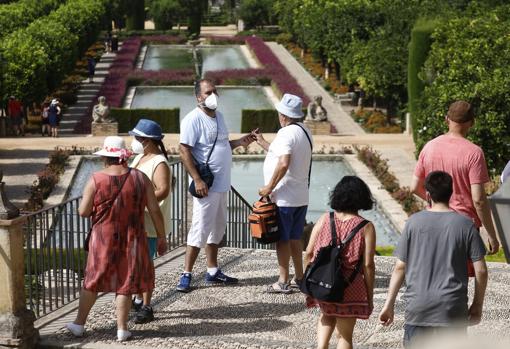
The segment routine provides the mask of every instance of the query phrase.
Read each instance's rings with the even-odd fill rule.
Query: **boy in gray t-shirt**
[[[407,222],[394,255],[398,258],[391,278],[387,300],[379,316],[381,323],[386,326],[393,322],[395,300],[405,276],[406,288],[404,297],[406,301],[404,335],[404,346],[408,346],[412,339],[421,335],[447,328],[464,328],[468,324],[476,324],[480,322],[487,279],[487,271],[484,257],[486,250],[478,231],[470,219],[451,210],[448,205],[452,192],[452,177],[444,171],[430,172],[425,181],[425,187],[430,208],[412,215]],[[468,282],[467,259],[472,259],[475,270],[475,293],[472,305],[468,309]]]

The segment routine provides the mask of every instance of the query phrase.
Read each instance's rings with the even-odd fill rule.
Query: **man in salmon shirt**
[[[423,199],[427,200],[424,188],[424,180],[429,173],[435,171],[445,171],[453,177],[453,194],[449,203],[450,207],[457,212],[471,218],[478,229],[483,225],[488,233],[489,250],[491,254],[496,253],[500,247],[492,219],[489,205],[484,188],[484,183],[490,182],[483,150],[478,146],[466,139],[468,133],[474,122],[474,109],[467,101],[455,101],[450,106],[446,118],[449,130],[446,134],[437,137],[427,143],[420,153],[411,185],[411,190]]]

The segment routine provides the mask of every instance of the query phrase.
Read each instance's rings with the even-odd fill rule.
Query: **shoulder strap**
[[[358,224],[358,225],[354,227],[346,238],[346,239],[342,240],[341,244],[344,246],[349,243],[356,234],[365,226],[369,223],[369,221],[364,219]],[[348,279],[348,284],[352,283],[357,275],[360,271],[363,264],[363,254],[358,261],[354,270]]]
[[[313,147],[312,141],[311,140],[308,134],[304,128],[300,125],[297,123],[291,123],[302,129],[310,145],[311,149],[311,155],[309,168],[308,177],[308,187],[310,187],[310,181],[312,165]]]
[[[216,136],[212,147],[208,155],[206,162],[206,164],[208,164],[212,153],[215,147],[217,141],[219,130],[218,119],[218,115],[215,116],[215,117],[217,129]]]
[[[337,246],[337,239],[336,228],[334,212],[332,211],[331,210],[329,214],[330,218],[330,224],[331,238],[332,244],[333,246]]]
[[[364,219],[358,224],[358,225],[353,228],[349,234],[345,239],[341,241],[341,244],[344,245],[348,244],[352,239],[369,221]]]

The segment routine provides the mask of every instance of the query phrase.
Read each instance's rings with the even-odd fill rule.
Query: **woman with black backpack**
[[[358,214],[358,210],[370,210],[373,205],[372,195],[367,185],[359,178],[355,176],[345,176],[336,186],[330,197],[330,206],[333,212],[323,214],[314,227],[306,250],[305,263],[311,262],[307,269],[300,289],[307,294],[306,301],[307,307],[319,307],[321,311],[317,328],[318,348],[329,348],[329,340],[336,327],[338,335],[338,349],[352,349],[352,336],[357,319],[368,319],[373,309],[373,293],[375,274],[374,258],[376,242],[376,236],[374,226]],[[331,269],[327,263],[341,266],[334,278],[329,283],[325,280],[330,273],[324,273],[325,269]],[[338,258],[338,263],[330,257]]]

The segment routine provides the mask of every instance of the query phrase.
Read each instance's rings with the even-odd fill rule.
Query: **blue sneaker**
[[[190,273],[182,273],[180,279],[180,280],[176,288],[177,291],[187,293],[191,291],[191,284],[192,274]]]
[[[210,275],[207,271],[205,277],[206,284],[216,284],[220,283],[227,284],[233,284],[238,283],[238,279],[236,278],[230,277],[226,275],[219,269],[218,270],[215,274],[216,275]]]

